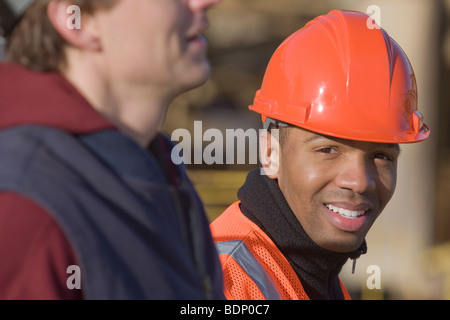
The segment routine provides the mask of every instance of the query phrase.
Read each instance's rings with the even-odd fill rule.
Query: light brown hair
[[[68,44],[52,25],[47,15],[47,6],[52,1],[65,1],[63,0],[36,0],[26,11],[8,39],[8,43],[6,49],[6,60],[12,62],[20,64],[30,69],[41,72],[56,71],[62,70],[66,65],[66,60],[64,47]],[[92,14],[97,10],[110,8],[118,0],[71,0],[66,2],[70,5],[76,5],[80,7],[82,14]]]

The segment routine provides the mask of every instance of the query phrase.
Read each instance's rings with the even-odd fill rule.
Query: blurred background
[[[344,9],[362,11],[371,15],[370,6],[375,5],[380,8],[380,24],[404,49],[411,61],[417,77],[419,92],[419,109],[424,115],[425,121],[431,128],[430,138],[424,143],[403,145],[398,170],[398,182],[395,195],[367,236],[368,252],[358,260],[355,274],[351,274],[351,265],[345,265],[340,275],[355,299],[450,299],[450,62],[450,0],[379,0],[225,0],[222,4],[209,12],[211,24],[207,34],[211,46],[209,53],[213,68],[212,78],[202,87],[179,97],[171,107],[163,129],[170,135],[175,129],[186,128],[193,136],[194,121],[201,119],[203,132],[210,128],[220,129],[225,134],[225,129],[259,129],[261,124],[258,115],[248,110],[256,91],[260,86],[266,66],[272,54],[285,38],[302,27],[308,21],[333,9]],[[211,221],[215,219],[228,205],[237,200],[236,192],[244,181],[248,170],[255,168],[257,164],[241,165],[188,165],[189,174],[201,196]],[[366,283],[372,274],[368,268],[372,265],[379,266],[381,288],[369,290]],[[192,148],[202,148],[211,142],[207,142],[203,146],[193,145]]]

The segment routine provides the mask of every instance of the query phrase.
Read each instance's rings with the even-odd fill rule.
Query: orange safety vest
[[[232,300],[310,300],[307,295],[296,273],[282,253],[265,233],[242,213],[239,207],[239,200],[228,208],[215,220],[211,224],[211,230],[221,262],[224,276],[224,292],[227,299]],[[340,282],[346,300],[352,299],[342,282]]]

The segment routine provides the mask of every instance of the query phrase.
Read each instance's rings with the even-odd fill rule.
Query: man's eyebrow
[[[315,134],[313,135],[304,141],[304,143],[308,143],[313,142],[316,140],[331,140],[325,136],[316,134]]]
[[[382,144],[388,148],[392,148],[399,152],[401,151],[399,144],[391,143],[384,143]]]
[[[330,137],[323,135],[317,134],[315,134],[305,140],[304,143],[309,143],[313,142],[317,140],[331,140],[335,139],[340,140],[346,140],[346,139],[331,137]],[[394,149],[399,152],[401,151],[399,144],[393,143],[378,143],[382,146],[390,149]]]

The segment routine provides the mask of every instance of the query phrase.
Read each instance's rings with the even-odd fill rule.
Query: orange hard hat
[[[253,104],[248,108],[261,114],[263,122],[272,119],[304,128],[313,132],[346,139],[385,143],[407,143],[425,140],[429,136],[430,130],[423,122],[423,118],[417,107],[417,87],[414,71],[405,53],[395,41],[381,28],[370,23],[370,17],[364,13],[353,11],[332,10],[328,14],[317,17],[285,40],[274,53],[267,67],[261,87],[257,92]]]

